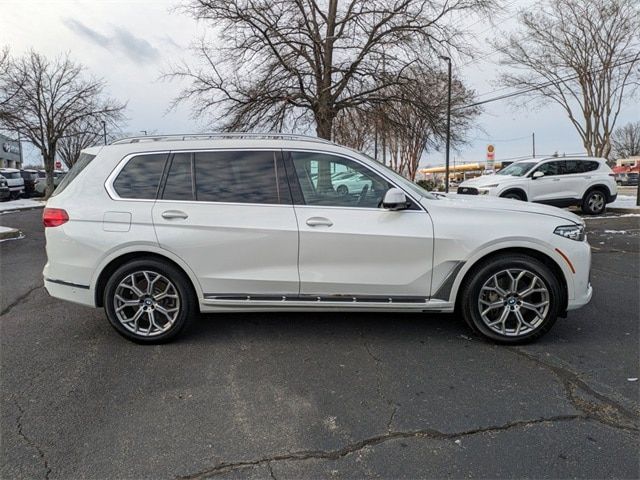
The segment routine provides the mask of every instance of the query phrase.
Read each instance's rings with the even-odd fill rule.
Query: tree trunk
[[[45,199],[48,199],[52,194],[55,187],[54,184],[54,177],[53,173],[55,164],[55,154],[50,154],[43,155],[46,176],[46,180]]]

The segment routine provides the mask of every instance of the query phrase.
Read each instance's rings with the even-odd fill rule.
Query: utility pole
[[[535,132],[533,132],[532,135],[532,156],[534,159],[536,155],[535,150]]]
[[[445,193],[449,193],[449,173],[450,151],[450,130],[451,108],[451,100],[452,78],[452,65],[450,57],[444,56],[439,57],[448,62],[448,92],[447,111],[446,144],[445,176]]]
[[[103,137],[104,145],[107,145],[107,141],[106,126],[106,121],[102,120],[101,123],[102,123],[103,131]]]

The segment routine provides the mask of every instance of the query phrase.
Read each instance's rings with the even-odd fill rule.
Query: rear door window
[[[121,198],[132,199],[156,199],[158,188],[166,160],[168,155],[166,153],[158,154],[139,155],[131,158],[120,172],[113,184],[113,188]],[[64,183],[71,174],[71,171],[62,181],[60,185]]]
[[[281,153],[277,151],[218,151],[214,152],[194,152],[196,197],[197,201],[235,203],[278,204],[290,204],[290,196],[283,165]]]

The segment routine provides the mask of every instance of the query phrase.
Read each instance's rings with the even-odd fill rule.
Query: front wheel
[[[523,195],[517,192],[509,192],[503,195],[502,194],[502,198],[512,199],[522,201],[526,200],[525,199]]]
[[[135,342],[146,344],[166,342],[176,337],[187,325],[195,315],[196,299],[186,275],[173,265],[150,258],[137,260],[123,265],[112,274],[106,286],[104,296],[105,311],[112,326],[124,337]]]
[[[562,293],[559,281],[546,265],[529,256],[515,254],[490,260],[480,265],[471,272],[463,287],[463,295],[460,305],[465,321],[474,331],[487,339],[498,343],[511,344],[527,343],[537,339],[549,331],[555,322],[561,305]]]

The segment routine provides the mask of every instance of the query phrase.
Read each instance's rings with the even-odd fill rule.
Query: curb
[[[29,206],[19,207],[8,209],[2,209],[2,204],[0,204],[0,215],[5,214],[22,211],[36,209],[44,208],[45,204],[40,205],[35,205]]]
[[[20,231],[16,229],[10,229],[12,230],[0,232],[0,241],[19,238],[22,235]]]
[[[607,212],[614,213],[618,213],[625,214],[623,213],[632,214],[640,214],[640,206],[633,208],[606,208],[605,213]]]

